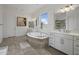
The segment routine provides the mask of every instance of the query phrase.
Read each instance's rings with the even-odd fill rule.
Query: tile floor
[[[65,54],[51,47],[43,48],[37,48],[33,46],[32,46],[28,43],[26,39],[28,38],[25,36],[21,36],[19,37],[15,37],[7,38],[3,39],[2,45],[1,43],[0,46],[8,46],[8,51],[7,55],[65,55]]]

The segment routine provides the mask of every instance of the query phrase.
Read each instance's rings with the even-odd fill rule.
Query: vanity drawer
[[[79,41],[79,36],[75,36],[74,39],[74,40]]]
[[[55,33],[54,36],[57,37],[55,36],[61,37],[64,35],[57,33]]]
[[[64,35],[63,37],[67,39],[69,39],[73,40],[73,36],[71,35]]]
[[[55,34],[55,37],[62,37],[68,39],[66,38],[70,39],[73,39],[73,36],[72,35],[62,34]]]

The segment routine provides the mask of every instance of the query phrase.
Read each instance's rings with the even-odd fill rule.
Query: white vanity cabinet
[[[50,33],[49,40],[49,46],[50,46],[54,47],[55,45],[54,34],[52,33]]]
[[[79,55],[79,36],[75,36],[74,39],[74,55]]]
[[[69,55],[79,55],[79,35],[73,34],[69,35],[71,34],[58,33],[52,33],[49,39],[49,46],[51,46],[59,50],[60,51],[61,51]]]
[[[67,54],[68,54],[72,55],[73,53],[73,36],[66,35],[64,34],[55,34],[55,39],[54,37],[55,41],[55,48]]]
[[[61,45],[60,40],[61,42],[61,37],[57,36],[54,37],[55,41],[55,48],[61,51]]]

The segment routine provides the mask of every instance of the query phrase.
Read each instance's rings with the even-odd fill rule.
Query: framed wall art
[[[17,17],[17,26],[26,26],[27,25],[27,21],[26,17]]]

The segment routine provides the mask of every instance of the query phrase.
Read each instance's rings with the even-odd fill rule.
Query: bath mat
[[[31,47],[29,43],[25,42],[22,42],[19,44],[21,49],[24,49],[28,47]]]

